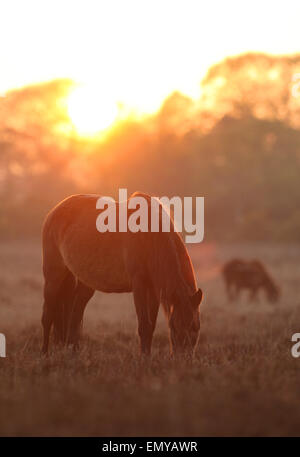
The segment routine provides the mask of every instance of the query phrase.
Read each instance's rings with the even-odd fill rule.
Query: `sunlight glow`
[[[111,127],[117,118],[118,114],[118,110],[117,103],[113,101],[112,97],[104,92],[100,93],[99,88],[94,88],[90,86],[77,86],[69,95],[67,102],[68,112],[70,119],[78,134],[86,136],[94,135],[104,131]]]

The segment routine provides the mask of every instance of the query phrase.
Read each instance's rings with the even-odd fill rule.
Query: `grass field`
[[[259,245],[221,246],[204,243],[190,250],[198,281],[205,294],[201,309],[201,336],[194,362],[174,361],[169,358],[167,327],[161,312],[154,339],[152,360],[147,364],[139,359],[134,307],[131,294],[109,295],[96,293],[86,311],[83,339],[79,353],[75,354],[70,350],[61,350],[44,359],[40,357],[41,336],[42,278],[41,273],[40,246],[38,241],[24,242],[19,241],[0,244],[0,332],[5,334],[7,339],[7,358],[0,359],[0,435],[5,436],[107,435],[202,436],[259,436],[300,435],[300,359],[291,358],[291,334],[300,331],[300,246]],[[264,262],[282,289],[282,297],[277,304],[269,304],[262,293],[259,303],[249,303],[245,295],[235,304],[227,303],[219,268],[225,260],[237,255],[247,258],[257,257]]]

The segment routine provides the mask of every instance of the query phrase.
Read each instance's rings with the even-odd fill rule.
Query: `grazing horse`
[[[238,296],[242,288],[250,290],[250,300],[257,299],[257,295],[260,288],[264,289],[270,302],[277,302],[280,294],[279,289],[261,262],[257,260],[247,261],[239,259],[233,259],[225,264],[223,268],[223,275],[226,286],[229,301],[230,300],[235,300]]]
[[[159,218],[159,228],[158,232],[144,231],[133,232],[107,231],[101,234],[96,227],[96,220],[100,210],[95,209],[99,195],[74,195],[64,200],[51,210],[46,218],[43,229],[43,250],[44,300],[42,322],[44,333],[42,353],[48,353],[50,332],[53,324],[56,342],[71,343],[77,348],[85,307],[96,290],[109,293],[133,292],[138,324],[141,352],[149,356],[160,303],[162,304],[168,320],[169,328],[171,352],[186,350],[193,352],[197,342],[200,328],[199,309],[202,298],[202,291],[196,287],[195,275],[191,261],[181,236],[175,231],[173,221],[170,215],[170,232],[162,231],[161,215],[165,209],[158,200]],[[142,197],[146,200],[148,209],[148,220],[153,207],[152,199],[147,194],[134,193],[127,201],[116,203],[117,213],[119,205],[127,205],[132,197]]]

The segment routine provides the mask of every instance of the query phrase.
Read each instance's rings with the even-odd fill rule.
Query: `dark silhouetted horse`
[[[171,232],[163,232],[160,224],[158,232],[122,232],[118,231],[101,233],[96,229],[96,219],[100,212],[96,208],[96,203],[100,196],[96,195],[74,195],[59,203],[48,215],[45,221],[43,231],[43,271],[45,280],[44,289],[44,303],[42,321],[44,331],[43,352],[48,353],[50,332],[53,324],[56,342],[71,343],[77,348],[84,309],[96,290],[109,293],[133,292],[134,301],[137,315],[141,350],[143,354],[150,354],[152,339],[160,303],[162,303],[167,316],[170,332],[171,349],[175,351],[186,350],[193,351],[197,343],[200,326],[199,313],[199,306],[202,299],[202,291],[197,289],[193,267],[189,256],[181,237],[174,229],[173,222],[170,218]],[[138,196],[146,198],[149,215],[153,207],[149,195],[135,192],[130,198]],[[165,210],[159,202],[160,217]],[[117,215],[119,204],[128,205],[129,200],[117,204]]]
[[[239,259],[233,259],[225,264],[223,267],[223,276],[225,283],[229,300],[233,301],[238,297],[242,289],[248,289],[250,292],[250,300],[257,299],[259,289],[264,289],[270,302],[276,302],[279,298],[280,293],[279,289],[261,262],[257,260],[247,261]]]

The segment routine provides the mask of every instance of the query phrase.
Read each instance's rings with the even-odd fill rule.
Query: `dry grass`
[[[150,364],[139,361],[135,315],[131,294],[113,295],[96,294],[87,309],[83,341],[80,352],[74,355],[70,349],[53,353],[47,360],[40,358],[41,332],[40,324],[42,284],[39,243],[16,242],[0,246],[0,332],[6,333],[8,358],[0,360],[0,435],[180,435],[184,436],[249,435],[300,435],[300,410],[298,405],[300,377],[300,360],[291,358],[291,335],[300,330],[300,246],[216,246],[203,244],[191,251],[199,282],[206,294],[202,307],[201,339],[194,363],[169,360],[166,325],[161,314],[153,344],[153,356]],[[224,287],[218,272],[223,260],[236,256],[257,257],[264,261],[282,287],[282,298],[277,305],[268,304],[261,296],[260,303],[248,303],[246,296],[234,304],[228,304],[224,294]]]

